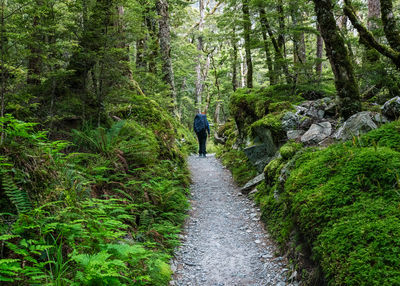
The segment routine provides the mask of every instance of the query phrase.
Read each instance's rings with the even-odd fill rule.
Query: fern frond
[[[13,178],[10,173],[4,170],[0,172],[2,187],[5,193],[10,200],[16,208],[19,214],[20,213],[25,213],[31,210],[32,206],[27,193],[26,191],[18,187],[15,183]]]

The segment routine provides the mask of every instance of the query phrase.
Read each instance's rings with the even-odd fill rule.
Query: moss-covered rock
[[[370,132],[358,139],[356,138],[355,142],[350,142],[346,144],[350,146],[354,144],[361,147],[366,146],[375,146],[388,147],[396,151],[400,152],[400,121],[396,121],[384,125],[380,128]]]
[[[288,160],[292,158],[303,146],[302,144],[297,142],[291,141],[290,141],[281,147],[279,151],[281,155],[284,160]]]
[[[244,139],[247,135],[248,127],[256,121],[271,113],[281,114],[285,111],[290,111],[294,109],[292,105],[302,101],[302,98],[296,95],[288,97],[287,95],[293,92],[292,87],[285,85],[278,85],[266,88],[254,89],[239,89],[231,96],[229,104],[230,112],[234,119],[237,125],[240,139]]]
[[[217,156],[221,159],[222,163],[230,169],[232,173],[234,179],[236,183],[240,186],[242,186],[257,175],[257,171],[253,165],[249,161],[243,151],[230,149],[232,150],[226,151],[221,150],[217,152]]]
[[[265,176],[265,180],[267,184],[273,186],[279,175],[280,170],[283,168],[284,164],[285,161],[281,158],[277,158],[273,160],[265,167],[264,172]]]

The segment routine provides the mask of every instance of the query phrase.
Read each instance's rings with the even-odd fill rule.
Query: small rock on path
[[[181,286],[185,285],[209,285],[216,286],[228,285],[232,286],[237,285],[292,285],[287,280],[287,270],[284,257],[275,257],[276,250],[268,235],[264,230],[259,218],[259,209],[246,197],[241,195],[239,189],[234,183],[230,172],[222,166],[215,156],[210,155],[206,158],[189,157],[188,161],[192,176],[193,183],[191,189],[191,202],[192,208],[182,236],[182,244],[177,250],[171,265],[174,275],[171,285]]]

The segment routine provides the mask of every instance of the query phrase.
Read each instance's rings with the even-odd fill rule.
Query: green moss
[[[284,161],[282,158],[278,158],[273,160],[264,168],[265,180],[267,183],[268,184],[272,186],[276,180],[279,175],[279,173],[283,167],[284,165]]]
[[[281,113],[271,113],[265,116],[261,119],[253,123],[250,127],[250,135],[253,139],[254,138],[258,135],[255,131],[258,127],[263,127],[271,131],[271,133],[274,139],[278,140],[285,137],[286,133],[283,129],[281,120],[284,114],[284,112]]]
[[[281,147],[279,151],[281,155],[284,160],[288,160],[290,159],[302,148],[303,144],[297,142],[291,141]]]
[[[234,179],[237,184],[241,186],[246,183],[257,175],[257,171],[251,164],[246,156],[243,151],[230,149],[232,150],[227,151],[227,150],[217,152],[217,156],[221,159],[222,162],[227,168],[231,170]]]
[[[255,199],[261,207],[262,217],[273,236],[284,249],[293,238],[294,230],[306,249],[311,249],[312,259],[321,266],[323,279],[330,285],[365,285],[367,280],[369,285],[396,285],[400,283],[400,252],[397,248],[400,242],[400,218],[399,173],[400,167],[399,136],[399,122],[393,122],[362,136],[359,141],[333,145],[323,150],[312,148],[303,149],[293,157],[295,150],[301,147],[288,143],[281,148],[282,157],[271,161],[265,168],[266,182],[258,186]],[[284,166],[291,169],[282,189],[279,177]]]
[[[275,188],[268,185],[264,182],[257,186],[257,191],[254,198],[255,201],[259,206],[261,210],[261,215],[262,219],[266,224],[270,232],[274,238],[281,246],[285,245],[291,232],[293,228],[293,224],[291,220],[287,220],[286,218],[288,215],[286,206],[283,202],[282,197],[275,197]]]
[[[364,135],[358,140],[355,143],[356,145],[361,146],[377,146],[388,147],[400,152],[400,121],[394,121],[396,122],[389,123],[384,125],[380,128],[372,131]],[[352,143],[347,143],[350,144]]]
[[[233,116],[238,127],[239,135],[242,138],[247,135],[247,129],[251,124],[272,112],[282,113],[285,110],[293,110],[292,104],[300,103],[304,99],[294,95],[289,97],[287,96],[293,92],[293,87],[286,85],[277,85],[266,88],[254,89],[239,89],[231,95],[229,105],[230,114]]]
[[[293,111],[295,111],[295,109],[292,104],[291,102],[287,101],[283,101],[281,102],[271,103],[269,106],[269,111],[272,112]]]

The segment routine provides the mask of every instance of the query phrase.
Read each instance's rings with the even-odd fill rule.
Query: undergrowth
[[[189,176],[184,157],[186,153],[195,148],[193,136],[165,111],[154,102],[142,97],[135,100],[130,109],[136,108],[135,114],[124,114],[124,105],[113,111],[121,119],[107,126],[94,128],[88,126],[71,132],[71,141],[49,141],[45,132],[38,130],[35,124],[19,121],[10,116],[2,118],[0,122],[6,136],[0,152],[1,203],[0,226],[0,281],[6,285],[167,285],[171,274],[169,260],[173,250],[179,243],[178,236],[188,208],[187,195]],[[141,101],[143,106],[132,106]]]

